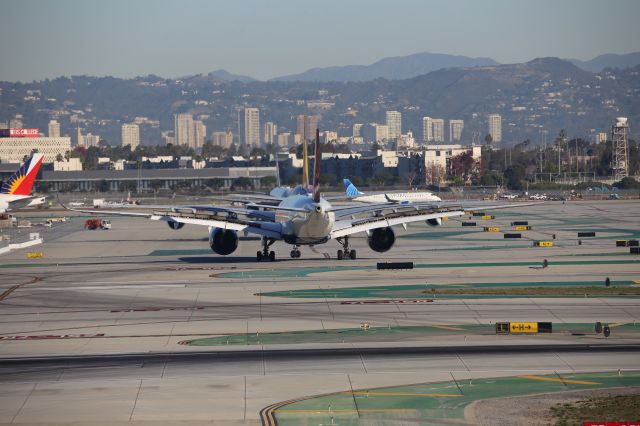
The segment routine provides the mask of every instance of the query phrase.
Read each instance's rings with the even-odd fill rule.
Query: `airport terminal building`
[[[104,190],[115,191],[134,188],[139,191],[172,190],[176,188],[197,188],[203,186],[210,186],[212,180],[215,180],[216,187],[229,189],[238,178],[248,178],[254,187],[259,187],[263,178],[276,176],[276,167],[224,167],[223,168],[183,169],[150,169],[116,170],[62,171],[42,170],[41,181],[47,185],[50,191],[92,191],[100,187]]]
[[[0,129],[0,162],[5,163],[22,163],[25,156],[29,157],[34,150],[45,155],[44,161],[48,163],[53,162],[59,154],[64,156],[71,148],[71,139],[68,137],[46,137],[40,136],[38,129],[18,129]]]

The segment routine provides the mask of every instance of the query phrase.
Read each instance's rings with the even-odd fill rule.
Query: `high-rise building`
[[[76,146],[84,146],[84,142],[83,135],[82,135],[80,127],[78,125],[77,129],[76,144]]]
[[[91,133],[86,134],[88,135],[83,135],[83,141],[84,145],[86,148],[93,147],[97,147],[99,144],[100,139],[99,135],[94,135]]]
[[[176,114],[175,117],[174,133],[175,141],[175,145],[185,145],[191,147],[195,146],[194,135],[194,128],[193,119],[192,115],[188,114]]]
[[[240,122],[241,128],[241,144],[250,147],[260,147],[260,127],[259,108],[244,107],[243,116]]]
[[[422,140],[423,142],[427,143],[433,140],[433,121],[431,117],[424,116],[422,120],[423,129]]]
[[[353,124],[352,137],[360,137],[362,136],[361,131],[363,124],[359,123]]]
[[[460,119],[449,120],[449,140],[451,143],[460,141],[462,137],[462,133],[464,128],[464,121]]]
[[[140,140],[139,126],[135,124],[122,124],[122,147],[130,145],[132,151],[136,149],[139,146]]]
[[[280,147],[289,147],[291,144],[291,133],[287,132],[276,135],[278,136],[277,137],[277,145]]]
[[[433,129],[432,133],[433,141],[437,143],[441,143],[445,141],[444,130],[444,119],[432,119]]]
[[[375,123],[371,123],[373,124],[364,125],[361,130],[362,136],[365,142],[386,142],[389,138],[389,128],[387,125],[383,125]]]
[[[231,147],[233,143],[233,134],[229,131],[225,132],[221,132],[213,132],[211,136],[211,141],[214,146],[219,146],[223,148],[227,149]]]
[[[265,144],[274,144],[275,142],[277,131],[277,125],[273,122],[266,122],[264,125],[264,140]]]
[[[300,135],[300,138],[303,140],[311,141],[315,140],[316,132],[318,125],[319,117],[316,115],[298,115],[296,119],[297,130],[296,134]]]
[[[50,120],[49,124],[48,125],[48,136],[51,137],[60,137],[60,123],[56,120]]]
[[[502,141],[502,137],[501,116],[498,114],[490,114],[488,117],[488,132],[492,137],[492,143],[498,143]]]
[[[388,126],[389,132],[388,138],[395,139],[399,137],[402,132],[402,124],[401,113],[397,111],[386,111],[386,125]]]
[[[206,127],[201,120],[193,120],[194,130],[194,144],[190,147],[196,148],[200,148],[204,145],[206,137]]]
[[[161,137],[165,144],[170,144],[175,145],[175,138],[173,135],[173,131],[162,131],[161,133]]]

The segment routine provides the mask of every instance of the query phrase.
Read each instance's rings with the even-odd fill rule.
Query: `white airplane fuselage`
[[[441,198],[429,192],[404,192],[402,193],[391,193],[381,194],[363,195],[352,198],[353,201],[368,203],[383,203],[387,202],[406,203],[432,201],[441,201]]]
[[[284,199],[278,206],[285,208],[305,209],[308,212],[297,212],[280,210],[276,212],[276,222],[280,223],[282,227],[282,231],[285,242],[298,245],[308,245],[319,244],[327,242],[331,231],[335,222],[335,213],[329,211],[331,204],[327,201],[323,199],[316,203],[310,196],[302,195],[294,195]]]

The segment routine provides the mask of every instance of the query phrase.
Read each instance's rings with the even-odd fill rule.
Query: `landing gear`
[[[301,253],[298,248],[298,246],[294,246],[290,253],[291,258],[300,258],[301,254]]]
[[[271,238],[263,237],[262,242],[263,247],[262,251],[257,251],[257,256],[256,254],[257,261],[269,260],[270,261],[275,261],[275,251],[269,251],[270,246],[277,240]]]
[[[349,238],[350,237],[346,236],[341,238],[337,238],[337,241],[343,246],[343,250],[337,250],[337,259],[340,260],[347,259],[356,260],[356,250],[349,249]]]

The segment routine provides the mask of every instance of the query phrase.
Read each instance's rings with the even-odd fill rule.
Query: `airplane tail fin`
[[[343,183],[345,187],[347,197],[353,198],[354,197],[364,195],[364,193],[360,192],[357,188],[350,180],[345,178],[344,180],[343,178]]]
[[[42,163],[44,156],[43,154],[35,153],[6,181],[2,185],[0,189],[0,194],[23,195],[30,195],[39,169]]]
[[[313,198],[314,203],[320,202],[320,171],[321,149],[319,137],[319,129],[316,129],[315,155],[314,166],[314,175]]]

